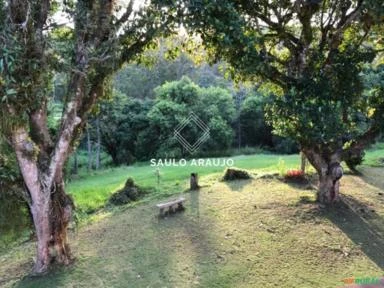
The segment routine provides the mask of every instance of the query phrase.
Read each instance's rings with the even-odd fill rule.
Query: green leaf
[[[11,89],[6,90],[6,94],[9,95],[13,95],[17,94],[17,91],[15,89],[11,88]]]

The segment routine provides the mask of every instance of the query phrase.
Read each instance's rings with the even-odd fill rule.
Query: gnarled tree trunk
[[[49,222],[50,202],[49,197],[32,197],[32,204],[30,207],[36,232],[37,242],[37,255],[36,260],[33,271],[34,274],[41,274],[47,272],[49,266],[51,261],[50,249],[49,248],[51,240],[51,226]]]
[[[52,263],[69,264],[71,260],[71,255],[67,238],[67,229],[72,215],[72,211],[74,207],[72,199],[65,193],[63,177],[63,167],[68,155],[71,139],[67,136],[72,134],[74,129],[79,123],[79,119],[74,115],[67,117],[66,126],[63,127],[62,132],[63,137],[60,138],[55,149],[53,149],[49,140],[43,137],[46,125],[34,120],[35,125],[31,126],[31,131],[40,133],[32,133],[35,141],[29,136],[29,130],[24,127],[15,128],[12,134],[12,141],[21,173],[23,177],[29,196],[27,200],[32,216],[36,232],[37,242],[37,255],[35,264],[33,270],[33,274],[41,274],[46,273]]]
[[[70,197],[64,193],[63,185],[56,185],[54,191],[50,191],[41,189],[41,193],[31,193],[31,195],[40,195],[39,197],[32,196],[30,208],[32,213],[34,225],[36,230],[37,244],[37,256],[34,268],[33,270],[34,274],[42,274],[48,271],[50,264],[54,263],[65,264],[65,265],[69,264],[72,258],[67,237],[67,231],[68,225],[71,219],[73,207],[73,203]]]
[[[331,154],[327,154],[318,152],[313,149],[302,149],[306,156],[309,161],[316,170],[319,176],[319,186],[317,194],[317,201],[323,204],[332,204],[339,201],[339,190],[340,180],[343,175],[343,170],[340,164],[341,160],[341,153],[337,152]]]
[[[111,0],[93,1],[77,1],[73,12],[74,28],[74,49],[71,59],[70,80],[67,94],[64,100],[65,108],[62,115],[60,129],[53,134],[49,131],[47,123],[47,104],[50,99],[47,95],[50,78],[51,64],[50,57],[55,53],[46,53],[47,41],[49,34],[47,20],[52,11],[50,6],[52,1],[47,0],[37,1],[28,1],[16,0],[7,2],[4,9],[8,14],[4,22],[8,28],[1,31],[13,36],[1,38],[1,43],[11,46],[9,55],[14,55],[18,60],[12,65],[5,66],[5,89],[16,93],[10,101],[3,101],[4,107],[12,120],[6,133],[10,136],[27,192],[26,198],[32,215],[37,237],[37,256],[34,272],[40,275],[48,270],[52,262],[68,264],[72,258],[67,240],[67,229],[74,205],[70,197],[65,193],[63,178],[64,164],[84,129],[89,113],[98,101],[105,93],[106,80],[125,63],[133,59],[158,35],[164,31],[172,19],[155,16],[156,22],[160,21],[161,27],[146,20],[146,15],[153,15],[151,8],[141,16],[142,21],[130,21],[135,15],[132,0],[120,18],[115,22],[116,2]],[[22,47],[20,54],[15,48]]]
[[[71,197],[65,193],[63,180],[61,176],[56,178],[55,185],[55,190],[51,198],[52,206],[50,218],[51,220],[51,229],[52,237],[51,244],[53,249],[50,250],[54,253],[54,259],[56,263],[67,265],[71,262],[72,258],[71,251],[69,245],[67,234],[69,224],[71,220],[74,207],[73,201]]]
[[[339,180],[335,180],[335,178],[327,173],[326,175],[321,175],[319,178],[319,190],[317,196],[317,198],[318,202],[326,204],[331,204],[339,201]]]

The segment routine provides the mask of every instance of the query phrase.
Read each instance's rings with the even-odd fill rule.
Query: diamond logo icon
[[[192,111],[189,115],[189,117],[185,119],[175,128],[174,132],[174,136],[178,141],[189,153],[194,154],[205,141],[209,139],[210,135],[210,130],[208,126],[195,114]],[[196,125],[196,126],[201,132],[200,137],[193,143],[189,143],[192,141],[189,141],[183,136],[181,132],[186,126],[191,125]]]

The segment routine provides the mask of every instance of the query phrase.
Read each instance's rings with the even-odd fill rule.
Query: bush
[[[145,194],[145,191],[135,184],[133,179],[132,178],[128,178],[125,184],[124,188],[118,191],[112,195],[109,202],[114,205],[122,205],[127,204],[133,201],[136,201]]]
[[[345,159],[344,160],[346,164],[351,171],[356,171],[356,167],[359,165],[361,165],[364,159],[365,153],[363,150],[358,149],[354,149],[354,150],[348,152]]]
[[[8,245],[22,238],[23,240],[31,234],[32,224],[31,217],[30,217],[27,203],[25,201],[19,193],[8,190],[4,191],[0,185],[0,190],[3,190],[0,194],[0,251],[4,248],[8,247]]]
[[[245,170],[243,170],[235,168],[227,168],[223,177],[223,180],[226,181],[243,180],[252,178],[250,174]]]
[[[31,218],[29,214],[28,206],[22,195],[23,189],[24,189],[23,184],[16,161],[15,155],[5,141],[0,138],[0,250],[6,247],[13,242],[30,233],[32,225]]]

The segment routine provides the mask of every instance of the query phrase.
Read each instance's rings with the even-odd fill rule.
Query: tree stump
[[[190,180],[190,190],[198,190],[200,187],[198,183],[198,174],[196,173],[191,173]]]
[[[301,171],[304,175],[306,171],[306,157],[304,153],[302,152],[300,152],[301,158]]]

